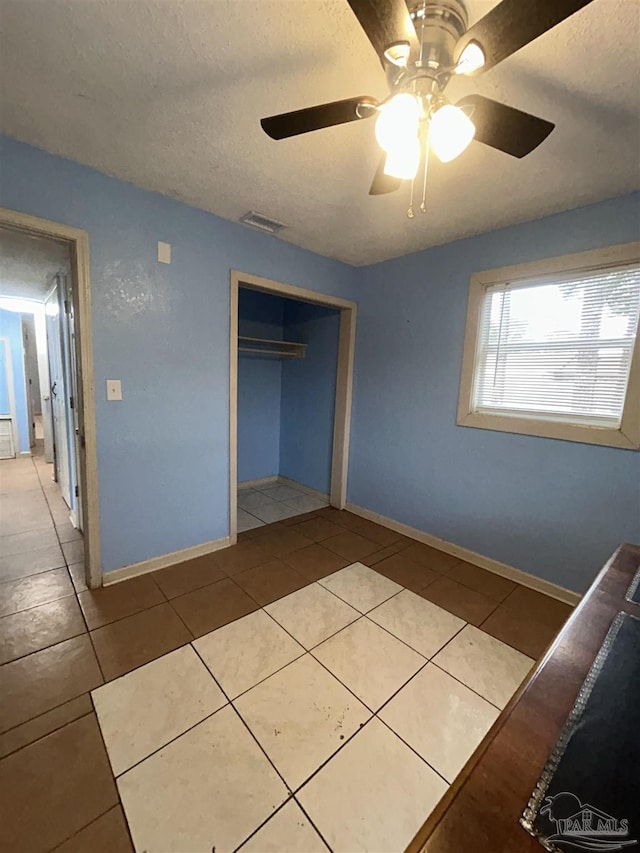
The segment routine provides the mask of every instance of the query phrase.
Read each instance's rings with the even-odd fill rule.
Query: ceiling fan
[[[403,0],[347,0],[385,69],[390,95],[381,102],[369,96],[356,97],[265,118],[260,123],[267,136],[277,140],[377,115],[375,134],[383,154],[368,194],[379,195],[396,191],[404,180],[412,180],[408,217],[413,218],[414,181],[422,162],[424,172],[421,211],[426,212],[425,198],[429,152],[433,151],[440,160],[447,163],[463,152],[473,139],[520,159],[540,145],[555,127],[551,122],[474,93],[452,105],[443,94],[453,74],[471,75],[488,70],[593,1],[589,0],[503,0],[468,30],[466,8],[462,0],[420,0],[407,3]]]

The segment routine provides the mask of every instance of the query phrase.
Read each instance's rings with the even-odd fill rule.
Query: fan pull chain
[[[420,210],[423,214],[427,212],[426,203],[426,196],[427,180],[429,157],[429,133],[430,127],[428,123],[425,134],[425,149],[424,162],[423,185],[423,189],[422,200],[420,206]]]
[[[410,203],[407,212],[407,216],[410,220],[414,218],[414,210],[413,206],[414,196],[414,189],[415,179],[412,179],[411,184]]]

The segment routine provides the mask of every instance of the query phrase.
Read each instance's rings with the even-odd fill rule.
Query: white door
[[[63,363],[62,336],[62,315],[64,308],[59,277],[57,282],[45,301],[45,316],[49,367],[51,408],[52,412],[54,445],[54,476],[60,487],[63,498],[70,508],[72,507],[69,442],[69,435],[67,419],[68,398]]]
[[[61,315],[62,319],[62,345],[64,371],[66,379],[66,386],[69,392],[67,403],[67,422],[69,426],[69,446],[70,458],[69,462],[72,522],[79,530],[83,530],[81,503],[79,496],[79,471],[78,467],[81,451],[78,384],[76,353],[76,337],[73,294],[72,289],[72,278],[69,273],[60,278],[63,283],[63,304],[65,309]]]
[[[35,445],[35,425],[33,399],[32,367],[33,363],[31,357],[33,353],[31,341],[29,333],[29,318],[22,314],[21,321],[21,330],[23,345],[23,355],[28,422],[29,440],[29,445],[32,449]]]

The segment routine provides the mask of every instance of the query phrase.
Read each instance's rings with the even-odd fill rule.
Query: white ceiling
[[[69,264],[69,249],[67,244],[44,237],[34,236],[21,231],[0,227],[0,296],[44,300],[51,287],[51,277]]]
[[[407,221],[408,186],[391,196],[370,198],[368,189],[379,158],[372,121],[359,122],[275,143],[260,130],[260,117],[354,95],[386,96],[386,84],[379,62],[345,0],[0,0],[4,44],[2,124],[5,133],[235,221],[250,208],[288,224],[282,239],[353,264],[364,264],[621,194],[638,187],[640,64],[637,59],[640,30],[638,0],[598,0],[477,80],[455,78],[446,93],[454,98],[475,90],[556,122],[556,129],[537,151],[521,161],[475,143],[453,164],[431,163],[427,213]],[[494,5],[496,0],[469,0],[471,24]]]

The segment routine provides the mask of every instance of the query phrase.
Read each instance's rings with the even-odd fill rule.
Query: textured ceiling
[[[67,244],[43,237],[37,237],[15,230],[0,227],[0,296],[15,297],[44,300],[51,286],[50,277],[69,263],[69,249]]]
[[[354,95],[386,96],[386,83],[377,59],[345,0],[0,0],[2,29],[3,131],[20,139],[233,220],[252,209],[288,224],[282,239],[353,264],[365,264],[627,192],[638,186],[640,64],[636,61],[640,33],[638,0],[598,0],[477,80],[455,78],[446,93],[454,99],[475,90],[556,122],[557,128],[539,150],[520,162],[476,142],[452,164],[431,163],[427,213],[407,221],[408,185],[392,196],[369,198],[368,189],[379,158],[372,121],[365,121],[275,143],[260,131],[259,119],[263,116]],[[469,0],[470,23],[496,4],[490,0]]]

